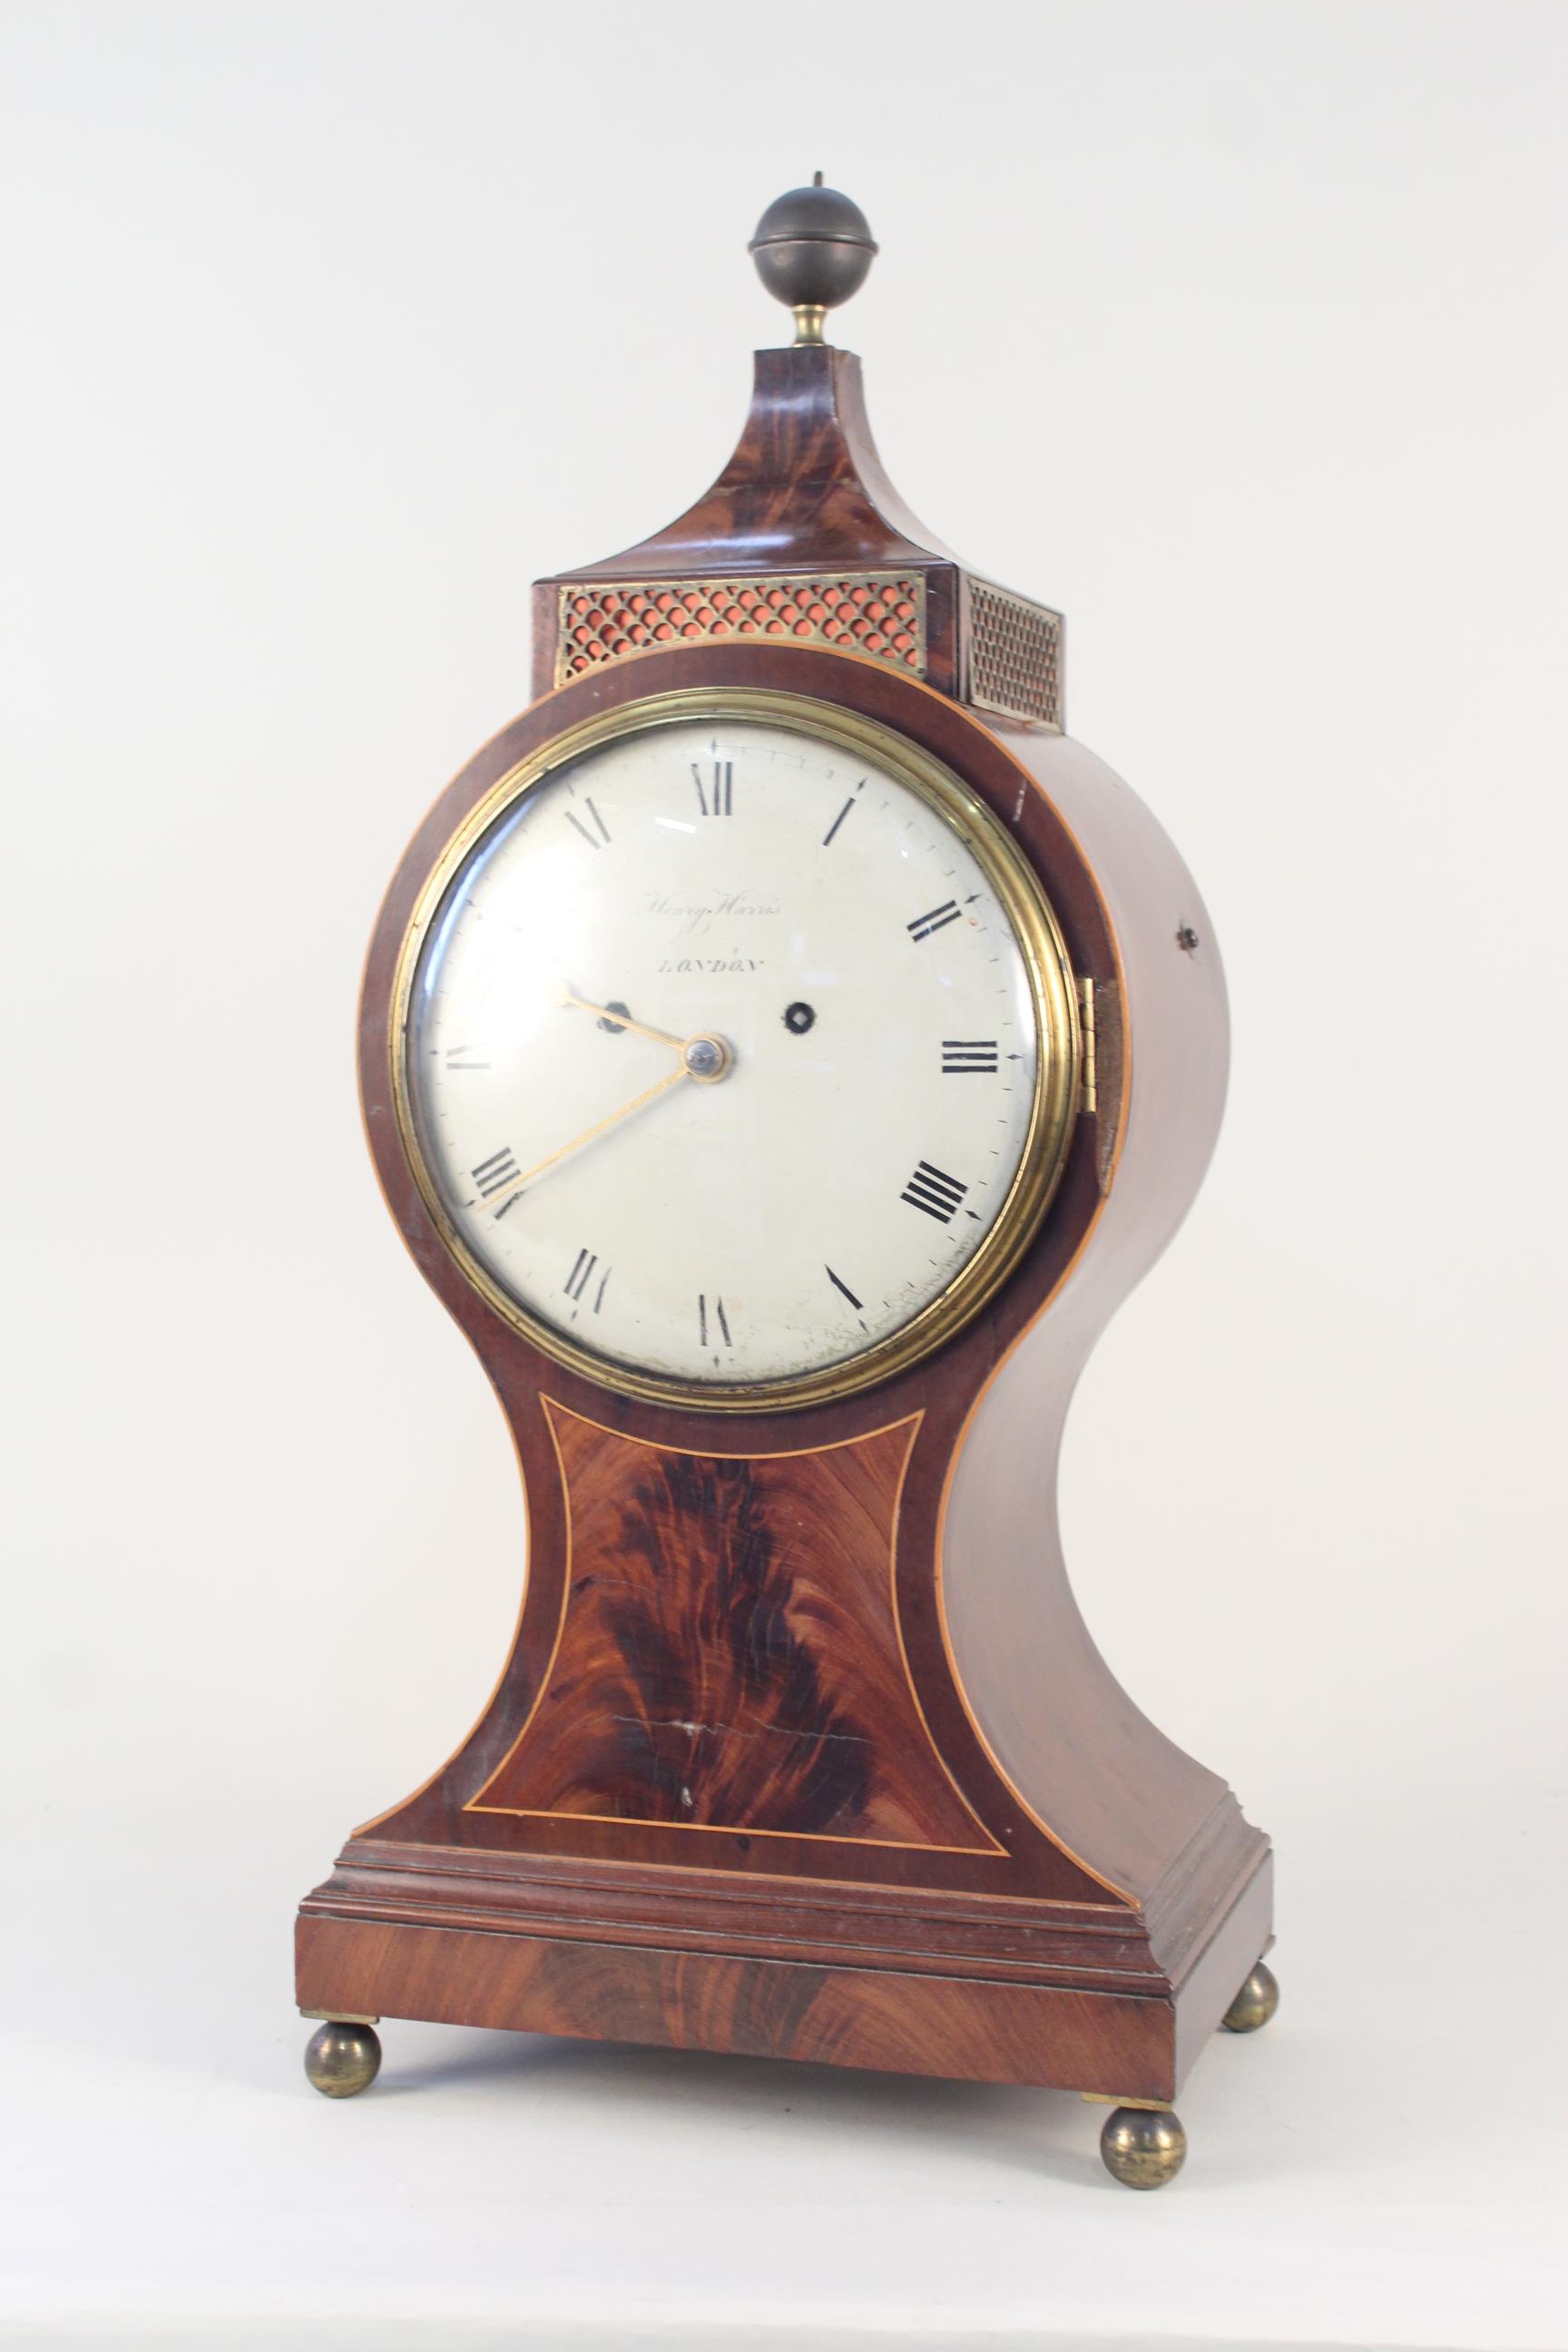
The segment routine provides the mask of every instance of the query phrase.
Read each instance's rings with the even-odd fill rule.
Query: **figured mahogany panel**
[[[555,1814],[747,1832],[997,1852],[958,1793],[931,1743],[910,1680],[896,1615],[895,1565],[899,1508],[919,1415],[837,1445],[750,1456],[689,1452],[624,1435],[542,1399],[563,1490],[567,1557],[555,1646],[539,1695],[511,1748],[468,1808],[470,1811]]]

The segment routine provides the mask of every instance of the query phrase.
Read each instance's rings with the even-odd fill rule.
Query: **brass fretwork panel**
[[[739,639],[829,647],[867,655],[918,677],[926,675],[925,583],[918,572],[805,577],[788,576],[564,584],[560,587],[555,683],[560,685],[616,657],[662,646]]]
[[[967,699],[976,708],[1061,728],[1062,724],[1062,614],[973,578],[968,582],[968,636]]]

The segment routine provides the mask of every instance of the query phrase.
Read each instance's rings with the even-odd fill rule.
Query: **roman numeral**
[[[732,1347],[732,1342],[722,1299],[717,1297],[713,1299],[710,1316],[707,1295],[699,1295],[700,1343],[705,1348],[710,1344],[710,1322],[715,1334],[715,1345],[721,1337],[724,1347]]]
[[[596,1255],[581,1248],[563,1286],[566,1295],[575,1301],[580,1301],[597,1264]],[[595,1310],[604,1292],[602,1283],[595,1302]],[[607,1269],[604,1280],[607,1282],[608,1273]]]
[[[908,924],[907,928],[911,937],[917,943],[930,937],[951,922],[960,919],[962,909],[955,902],[950,900]]]
[[[824,1266],[830,1281],[853,1307],[858,1310],[862,1307],[863,1303],[830,1266]]]
[[[490,1155],[470,1171],[481,1199],[488,1200],[503,1192],[515,1181],[520,1173],[514,1155],[510,1149],[503,1149]],[[493,1212],[498,1217],[505,1214],[521,1195],[520,1191]]]
[[[487,1198],[515,1178],[519,1171],[514,1155],[510,1149],[502,1149],[493,1153],[472,1170],[471,1174],[482,1198]]]
[[[702,777],[697,763],[692,762],[691,771],[702,816],[727,816],[732,815],[732,762],[716,760],[712,762],[709,791],[705,793]]]
[[[922,1211],[944,1224],[950,1223],[968,1189],[967,1185],[921,1160],[900,1197],[903,1202]]]
[[[479,1058],[483,1049],[467,1045],[453,1045],[446,1049],[445,1066],[449,1071],[478,1070],[488,1069],[492,1066],[488,1059]]]
[[[969,1073],[995,1074],[999,1066],[999,1048],[996,1041],[973,1041],[943,1040],[942,1045],[942,1068],[944,1076]]]
[[[599,837],[595,838],[595,833],[570,809],[564,812],[567,821],[574,827],[592,848],[597,851],[603,843],[609,843],[611,836],[603,818],[591,798],[585,798],[583,804],[588,813]]]

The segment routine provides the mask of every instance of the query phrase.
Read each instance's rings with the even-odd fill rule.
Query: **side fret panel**
[[[1061,614],[968,574],[966,581],[964,694],[974,708],[1060,730],[1063,726],[1063,619]]]

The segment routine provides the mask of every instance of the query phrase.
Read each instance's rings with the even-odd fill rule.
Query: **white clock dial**
[[[661,1379],[718,1389],[795,1380],[876,1349],[950,1289],[997,1225],[1034,1134],[1043,1041],[1027,954],[994,879],[999,852],[976,854],[980,823],[844,743],[791,726],[721,714],[619,733],[520,793],[471,848],[441,898],[416,967],[406,1017],[406,1078],[418,1148],[452,1232],[506,1298],[574,1349]]]

